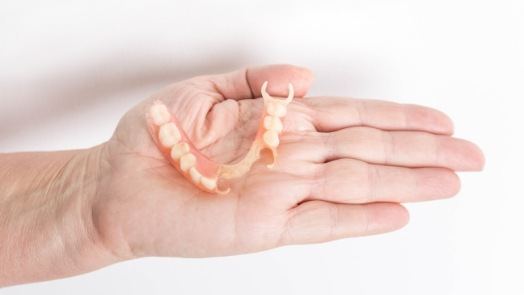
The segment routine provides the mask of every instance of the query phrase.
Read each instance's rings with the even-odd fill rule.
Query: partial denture
[[[277,148],[280,142],[279,136],[283,129],[283,118],[287,112],[287,105],[293,100],[294,92],[292,84],[288,84],[288,97],[284,99],[271,97],[266,91],[268,82],[262,84],[261,92],[264,104],[264,109],[255,138],[249,150],[243,159],[233,164],[220,164],[213,161],[201,153],[192,143],[180,126],[175,117],[170,114],[166,106],[161,101],[156,101],[150,108],[147,119],[151,135],[160,151],[180,173],[200,189],[207,192],[225,194],[229,192],[230,188],[220,189],[218,183],[219,179],[231,179],[240,177],[247,173],[255,162],[259,160],[261,151],[268,148],[272,155],[272,163],[267,166],[271,169],[276,162],[277,154]]]

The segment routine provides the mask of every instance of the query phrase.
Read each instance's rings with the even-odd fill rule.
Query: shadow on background
[[[46,77],[37,76],[26,81],[0,81],[0,88],[3,102],[0,111],[0,142],[10,138],[21,132],[27,132],[31,126],[39,125],[70,113],[86,111],[85,110],[110,99],[114,100],[127,94],[149,87],[155,91],[168,84],[198,75],[226,72],[246,66],[247,57],[237,46],[237,51],[218,52],[214,50],[213,55],[196,60],[180,60],[174,56],[150,55],[120,56],[116,54],[97,58],[90,58],[89,62],[83,61],[65,68],[60,68],[50,72]]]

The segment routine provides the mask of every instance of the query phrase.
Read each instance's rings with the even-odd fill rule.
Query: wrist
[[[121,260],[107,244],[104,238],[100,233],[94,210],[95,205],[103,201],[106,196],[101,188],[104,180],[110,176],[110,169],[105,163],[105,143],[91,148],[77,151],[67,162],[61,170],[60,176],[56,178],[50,190],[54,196],[62,196],[64,201],[62,205],[64,214],[61,220],[57,219],[56,224],[62,228],[58,233],[62,233],[61,239],[67,247],[63,253],[71,253],[71,262],[78,273],[88,272]]]
[[[105,172],[101,163],[104,151],[104,145],[89,149],[83,150],[43,153],[25,153],[1,155],[0,162],[7,168],[0,176],[0,199],[1,207],[0,238],[5,242],[0,244],[0,259],[3,269],[0,273],[0,285],[6,285],[58,278],[88,272],[119,260],[104,244],[97,231],[93,218],[92,210],[94,202],[98,197],[98,189]]]

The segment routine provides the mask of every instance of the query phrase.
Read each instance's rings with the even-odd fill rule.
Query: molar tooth
[[[174,145],[171,150],[171,158],[174,160],[179,160],[183,155],[188,153],[190,150],[189,144],[185,142],[181,142]]]
[[[273,130],[279,133],[282,131],[283,127],[283,125],[281,121],[278,117],[266,116],[264,119],[264,126],[266,130]]]
[[[286,106],[281,103],[275,102],[276,101],[271,101],[267,104],[266,108],[266,112],[271,115],[277,117],[283,117],[286,115],[287,111]]]
[[[191,167],[189,170],[189,174],[193,182],[196,184],[200,183],[201,179],[202,179],[202,175],[200,173],[196,168],[197,167]]]
[[[202,185],[209,190],[214,190],[217,186],[217,179],[215,178],[202,177],[200,181],[201,181]]]
[[[188,154],[184,154],[180,159],[180,169],[185,172],[187,172],[190,168],[195,166],[196,164],[196,157],[191,153],[186,153]]]
[[[165,105],[160,103],[155,103],[150,109],[150,115],[154,123],[158,126],[160,126],[170,121],[171,116]]]
[[[279,140],[277,132],[273,130],[267,130],[263,135],[263,141],[270,147],[274,148],[278,146],[279,144]]]
[[[161,143],[164,147],[170,148],[180,141],[181,137],[181,135],[177,127],[173,122],[169,122],[169,123],[164,124],[160,127],[159,132],[159,139]]]

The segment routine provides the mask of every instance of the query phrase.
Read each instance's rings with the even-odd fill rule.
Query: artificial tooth
[[[172,147],[171,152],[171,158],[174,160],[178,160],[185,154],[187,154],[190,150],[188,143],[184,142],[179,142]]]
[[[217,180],[216,178],[212,178],[202,177],[200,180],[202,184],[206,189],[210,190],[214,190],[217,186]]]
[[[285,116],[287,112],[286,107],[286,106],[281,103],[275,102],[276,101],[271,101],[267,104],[266,108],[266,112],[271,115],[277,117],[281,117]]]
[[[157,103],[150,107],[150,115],[154,123],[158,126],[160,126],[170,121],[171,116],[165,105],[160,103]]]
[[[173,122],[168,122],[170,123],[164,124],[162,125],[159,130],[159,139],[161,143],[164,147],[170,148],[180,141],[181,137],[180,133],[177,127]]]
[[[202,177],[202,176],[198,170],[197,171],[196,167],[191,167],[189,170],[189,174],[192,180],[195,184],[198,184],[200,181]]]
[[[268,146],[273,148],[278,146],[279,145],[279,141],[278,134],[276,131],[272,130],[268,130],[264,132],[263,136],[263,140]]]
[[[186,153],[188,154],[184,154],[180,159],[180,169],[185,172],[187,172],[190,168],[195,166],[196,164],[196,157],[191,153]]]
[[[282,131],[283,127],[283,125],[281,121],[278,117],[266,116],[264,119],[264,126],[266,130],[273,130],[279,133]]]

